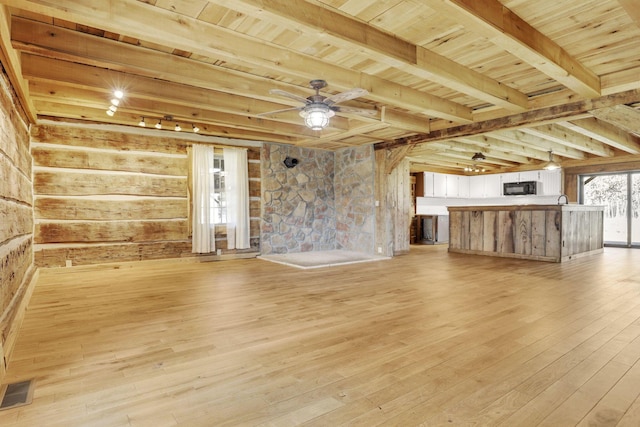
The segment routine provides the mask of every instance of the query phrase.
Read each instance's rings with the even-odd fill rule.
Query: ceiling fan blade
[[[331,107],[335,110],[335,111],[354,114],[371,117],[375,117],[378,115],[378,111],[374,109],[365,109],[357,108],[342,106]]]
[[[324,101],[327,105],[331,105],[348,100],[354,99],[360,97],[368,95],[369,92],[367,90],[360,88],[355,88],[350,90],[330,96],[324,99]]]
[[[291,107],[293,108],[288,108],[284,109],[271,111],[262,113],[255,114],[258,116],[274,115],[275,114],[285,112],[299,110],[300,110],[304,107]]]
[[[271,94],[277,95],[289,98],[304,103],[302,104],[307,104],[311,102],[311,101],[301,96],[293,94],[289,92],[283,90],[277,89],[272,89],[268,92]]]

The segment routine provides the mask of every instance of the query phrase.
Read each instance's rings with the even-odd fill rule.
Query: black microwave
[[[537,181],[526,181],[524,182],[503,183],[503,195],[533,195],[537,194]]]

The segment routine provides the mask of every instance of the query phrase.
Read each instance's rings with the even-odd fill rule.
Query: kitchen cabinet
[[[460,206],[449,206],[449,252],[506,257],[544,261],[561,262],[581,256],[603,252],[603,223],[604,207],[583,205],[553,205]]]
[[[484,182],[485,193],[484,197],[498,197],[502,195],[502,178],[500,174],[494,174],[490,175],[485,175],[485,184]]]
[[[485,192],[485,175],[478,175],[476,176],[469,176],[469,197],[473,198],[486,197]]]
[[[449,197],[458,197],[459,193],[459,176],[455,175],[450,175],[446,176],[446,196]]]
[[[433,193],[434,197],[447,197],[447,175],[438,173],[434,173],[433,179],[434,181],[433,183],[434,191]]]
[[[424,185],[423,189],[424,193],[424,197],[434,197],[434,173],[432,172],[423,172]]]
[[[562,180],[561,169],[555,170],[544,170],[540,171],[541,192],[538,194],[547,195],[558,195],[562,194]]]

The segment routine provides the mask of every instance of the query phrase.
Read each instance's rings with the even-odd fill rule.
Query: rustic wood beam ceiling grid
[[[498,0],[396,0],[392,2],[312,0],[293,2],[282,0],[195,0],[187,2],[164,0],[89,0],[84,1],[0,0],[0,16],[7,25],[1,28],[0,58],[29,117],[117,124],[136,126],[142,116],[152,121],[169,115],[186,130],[196,123],[203,134],[297,145],[328,150],[373,143],[377,149],[404,148],[393,152],[409,156],[417,169],[462,173],[476,151],[485,153],[484,167],[492,172],[527,169],[544,164],[551,149],[561,162],[597,162],[640,153],[640,63],[634,52],[640,52],[640,27],[637,9],[629,0],[536,1]],[[375,110],[375,117],[338,113],[323,132],[306,129],[297,111],[264,116],[266,112],[301,106],[294,100],[269,94],[270,89],[279,89],[304,97],[313,94],[308,81],[320,78],[329,82],[321,93],[328,96],[359,86],[370,93],[343,105]],[[103,113],[110,93],[116,84],[125,87],[127,96],[113,118]]]

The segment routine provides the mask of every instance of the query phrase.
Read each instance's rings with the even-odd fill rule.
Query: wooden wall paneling
[[[545,254],[546,256],[558,259],[562,256],[561,249],[562,243],[561,239],[562,233],[562,214],[557,211],[545,211],[545,218],[546,222],[545,231],[546,237]]]
[[[471,216],[469,211],[462,211],[462,221],[460,229],[460,243],[462,249],[469,249],[470,235],[470,218]]]
[[[144,175],[120,173],[99,172],[37,171],[34,174],[34,192],[38,195],[60,195],[64,196],[85,195],[127,195],[184,197],[186,193],[186,177]]]
[[[463,249],[462,242],[462,232],[461,228],[463,223],[462,215],[461,211],[449,212],[449,244],[451,248],[459,249]]]
[[[393,180],[396,184],[393,192],[397,198],[393,217],[394,237],[394,255],[405,253],[409,251],[410,241],[410,225],[412,208],[410,176],[410,164],[409,160],[405,158],[392,170],[388,177]]]
[[[498,230],[497,226],[498,216],[496,211],[483,211],[483,235],[482,239],[483,243],[482,251],[495,252],[497,251],[497,234]]]
[[[179,138],[171,137],[150,136],[142,133],[129,133],[106,130],[96,128],[67,125],[63,126],[57,125],[36,125],[31,128],[32,141],[53,144],[82,147],[90,147],[98,149],[107,149],[125,151],[133,151],[172,154],[186,154],[186,150],[190,142]]]
[[[180,220],[116,221],[87,221],[83,222],[67,221],[50,221],[37,223],[35,229],[36,243],[64,243],[87,242],[140,242],[187,239],[187,222],[185,218]]]
[[[534,211],[531,211],[531,254],[535,256],[546,256],[547,251],[546,250],[546,211],[538,210]]]
[[[36,264],[41,267],[57,267],[64,266],[66,260],[72,260],[74,265],[85,265],[143,260],[191,257],[191,240],[177,241],[122,243],[84,244],[68,245],[61,247],[63,245],[56,245],[46,250],[36,250],[35,255]]]
[[[35,165],[59,168],[81,169],[115,171],[123,171],[163,175],[184,176],[187,169],[187,156],[177,156],[159,155],[155,153],[135,153],[123,151],[91,150],[80,148],[62,148],[43,145],[33,147],[32,152]]]
[[[532,251],[532,240],[531,233],[532,222],[531,211],[528,210],[524,211],[516,211],[513,213],[514,223],[514,252],[518,254],[531,255]]]
[[[127,197],[123,199],[112,197],[57,197],[37,196],[34,202],[35,216],[40,219],[64,219],[87,220],[136,220],[162,219],[187,218],[188,212],[187,198],[159,198]]]
[[[469,248],[471,250],[478,251],[482,251],[484,247],[484,218],[483,211],[471,211],[470,214],[469,235],[470,233]]]
[[[14,167],[10,159],[0,154],[0,195],[4,198],[23,202],[29,205],[32,205],[32,184],[30,179],[30,175],[26,175],[26,173]]]
[[[379,204],[375,207],[376,213],[375,236],[375,248],[377,253],[379,253],[379,248],[383,248],[381,255],[388,256],[393,256],[393,239],[390,209],[391,205],[391,197],[389,194],[389,184],[386,172],[386,166],[387,150],[374,150],[375,162],[375,167],[374,198]]]
[[[17,236],[21,236],[31,234],[33,231],[33,212],[31,206],[20,204],[10,201],[0,199],[0,242],[5,242]]]
[[[498,252],[507,253],[514,253],[514,220],[512,211],[498,211],[497,246]]]
[[[34,284],[32,280],[35,272],[33,257],[33,214],[32,160],[29,150],[29,141],[27,117],[4,70],[0,66],[0,384],[6,371],[6,362],[11,355]]]

